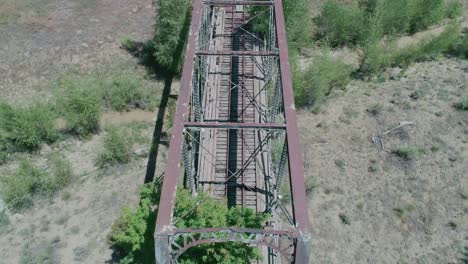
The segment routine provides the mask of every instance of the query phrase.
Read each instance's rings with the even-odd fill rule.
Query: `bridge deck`
[[[263,154],[263,149],[255,151],[260,145],[265,137],[265,133],[250,129],[241,130],[212,128],[206,128],[201,131],[200,138],[200,152],[198,168],[199,184],[216,198],[223,199],[227,198],[229,205],[244,205],[261,212],[265,208],[263,200],[258,193],[264,191],[264,183],[266,160]],[[208,57],[208,79],[202,99],[202,109],[204,121],[209,122],[229,122],[258,123],[263,122],[258,109],[263,109],[266,104],[267,97],[261,90],[263,86],[263,77],[261,71],[256,67],[253,56],[236,56],[217,55]],[[249,18],[248,12],[241,7],[224,7],[214,8],[213,13],[209,51],[259,51],[262,43],[248,31],[244,29]]]

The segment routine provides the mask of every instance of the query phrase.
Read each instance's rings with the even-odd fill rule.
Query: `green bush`
[[[5,149],[8,145],[18,150],[37,150],[43,142],[51,143],[58,139],[58,133],[55,127],[56,114],[52,108],[45,104],[36,103],[30,106],[24,107],[17,107],[4,103],[0,103],[0,141]]]
[[[52,195],[59,190],[64,188],[69,185],[71,181],[73,176],[73,172],[72,167],[70,161],[69,161],[58,156],[53,156],[50,160],[50,175],[53,177],[49,177],[47,181],[48,181],[49,191],[49,195]]]
[[[120,263],[128,263],[139,264],[154,263],[154,240],[153,236],[157,211],[155,205],[159,204],[160,188],[159,184],[150,184],[144,185],[140,191],[141,203],[134,209],[125,208],[113,227],[109,237],[109,242],[118,252],[121,258]],[[267,216],[263,214],[259,214],[252,210],[247,208],[235,207],[228,209],[226,201],[219,201],[209,198],[201,192],[197,197],[193,197],[187,190],[178,190],[174,216],[177,228],[222,227],[226,226],[252,228],[261,228]],[[179,263],[248,263],[253,260],[258,259],[259,255],[257,249],[241,243],[217,243],[215,244],[206,244],[191,248],[179,258]]]
[[[126,111],[132,108],[149,109],[154,109],[154,100],[152,100],[150,92],[144,87],[143,82],[140,78],[131,75],[127,73],[118,73],[111,76],[103,81],[102,93],[102,97],[106,106],[117,111]]]
[[[455,104],[455,108],[462,111],[468,111],[468,97],[463,98],[460,102],[459,102]]]
[[[33,204],[33,199],[34,195],[41,193],[43,180],[46,176],[45,172],[35,166],[30,161],[24,160],[20,163],[18,170],[12,175],[8,175],[1,179],[1,194],[3,199],[8,206],[14,210],[18,210],[29,207]]]
[[[138,47],[138,43],[132,40],[130,37],[126,36],[120,40],[120,41],[122,48],[123,48],[131,52],[133,52],[137,51]]]
[[[225,227],[226,226],[260,229],[267,218],[267,215],[257,213],[251,209],[242,207],[233,207],[228,209],[226,201],[219,201],[212,199],[206,199],[206,194],[200,193],[197,197],[193,197],[187,190],[178,190],[176,206],[174,216],[178,219],[177,228]],[[226,243],[204,244],[191,248],[181,256],[179,262],[184,263],[249,263],[260,258],[258,250],[245,244],[237,242]],[[202,201],[203,201],[197,208],[196,205]]]
[[[405,145],[397,148],[394,152],[396,155],[406,160],[415,160],[427,152],[426,151],[424,148],[418,146],[410,145]]]
[[[154,206],[159,203],[160,189],[160,185],[151,183],[143,186],[140,190],[140,196],[141,200],[139,205],[134,209],[124,208],[118,219],[112,227],[111,232],[108,238],[109,242],[118,252],[121,258],[119,263],[140,264],[154,263],[154,240],[153,236],[157,211]]]
[[[313,29],[313,25],[310,12],[311,9],[309,0],[283,0],[283,10],[285,18],[285,24],[287,33],[288,43],[289,49],[301,50],[303,48],[310,45],[312,39]]]
[[[51,169],[50,171],[46,171],[37,167],[28,160],[22,160],[16,172],[1,179],[1,186],[0,193],[3,199],[12,210],[20,210],[32,206],[35,197],[40,196],[51,197],[59,190],[68,185],[72,176],[71,167],[70,163],[60,158],[57,157],[52,159]]]
[[[286,32],[287,30],[288,45],[290,50],[299,50],[309,45],[312,38],[313,26],[310,11],[310,1],[306,0],[283,0],[283,9],[285,20]],[[249,12],[253,19],[252,21],[253,31],[262,36],[266,36],[269,34],[270,26],[270,12],[265,12],[265,7],[257,6],[250,8]]]
[[[408,31],[410,27],[410,19],[409,0],[384,0],[380,2],[382,6],[377,8],[380,8],[382,28],[383,28],[383,33],[387,35],[400,34]]]
[[[425,39],[418,43],[404,48],[397,48],[395,43],[391,42],[369,41],[363,48],[363,58],[362,56],[359,72],[364,76],[370,76],[378,73],[389,67],[405,67],[417,61],[422,61],[432,59],[443,53],[451,50],[458,39],[459,30],[458,26],[453,24],[449,26],[438,36]]]
[[[45,241],[37,241],[33,242],[29,242],[22,248],[19,264],[52,264],[57,262],[54,247],[52,243]]]
[[[456,25],[450,25],[438,36],[426,39],[415,45],[410,46],[402,49],[397,50],[392,57],[392,66],[401,66],[405,67],[412,63],[416,61],[421,61],[431,59],[445,52],[449,51],[453,44],[457,41],[459,32],[459,27]]]
[[[364,37],[365,28],[367,27],[366,20],[366,14],[358,5],[353,3],[344,5],[334,1],[326,1],[322,7],[320,15],[314,19],[317,28],[316,33],[316,38],[324,41],[334,47],[348,45],[355,45],[362,41]]]
[[[99,130],[100,102],[98,83],[90,79],[68,79],[61,82],[60,92],[57,96],[57,104],[60,111],[64,117],[67,123],[67,127],[74,133],[82,137],[88,137]]]
[[[456,18],[462,15],[463,13],[463,4],[458,0],[450,0],[446,3],[445,10],[445,17],[452,19]]]
[[[350,74],[352,71],[352,67],[338,60],[334,59],[327,55],[322,55],[317,57],[313,60],[313,64],[303,73],[303,79],[302,84],[296,87],[296,101],[299,106],[315,106],[321,103],[333,88],[343,88],[350,80]]]
[[[128,134],[125,130],[121,129],[117,129],[116,127],[110,126],[106,128],[106,133],[104,137],[104,151],[98,156],[97,165],[102,168],[108,166],[115,165],[121,163],[127,163],[130,161],[132,144]]]
[[[409,32],[412,33],[427,29],[430,26],[440,22],[445,16],[445,11],[444,0],[409,0],[410,19],[410,23]]]
[[[174,0],[170,1],[164,0],[157,0],[158,18],[156,25],[156,30],[154,40],[156,50],[155,55],[157,62],[168,70],[176,73],[180,71],[181,69],[182,60],[189,29],[191,8],[190,10],[191,1],[187,0]]]
[[[464,59],[468,59],[468,34],[463,34],[465,35],[460,36],[458,40],[454,43],[450,50],[451,53],[456,56]]]
[[[376,23],[383,33],[379,38],[384,35],[392,35],[406,33],[414,33],[426,29],[430,26],[439,23],[445,17],[455,18],[462,10],[459,2],[455,0],[451,1],[445,7],[444,0],[359,0],[357,5],[355,2],[348,4],[340,3],[334,0],[328,0],[322,7],[320,15],[314,19],[317,26],[316,37],[327,42],[334,47],[339,46],[365,45],[369,39],[376,41],[373,37],[369,29]]]

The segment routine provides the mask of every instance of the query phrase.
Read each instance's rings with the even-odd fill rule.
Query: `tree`
[[[158,19],[156,25],[156,31],[154,41],[156,50],[155,55],[158,64],[159,64],[172,73],[176,73],[180,72],[182,60],[186,44],[190,24],[191,10],[191,0],[158,0],[157,4],[158,8]]]

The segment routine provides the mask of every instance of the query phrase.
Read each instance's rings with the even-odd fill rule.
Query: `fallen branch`
[[[384,143],[382,137],[386,135],[395,130],[407,125],[413,125],[417,124],[413,121],[401,121],[398,126],[392,128],[388,130],[382,134],[379,134],[378,131],[373,132],[371,138],[373,144],[380,145],[381,149],[384,151],[386,151],[384,147]]]
[[[385,135],[391,132],[392,131],[393,131],[406,125],[413,125],[417,124],[413,121],[401,121],[398,126],[395,127],[383,133],[382,135]]]

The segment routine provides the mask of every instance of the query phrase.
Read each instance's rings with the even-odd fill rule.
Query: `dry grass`
[[[48,19],[48,4],[49,0],[2,0],[0,3],[0,26],[10,24],[8,23],[17,22],[28,25],[35,26],[42,26],[46,24]]]

